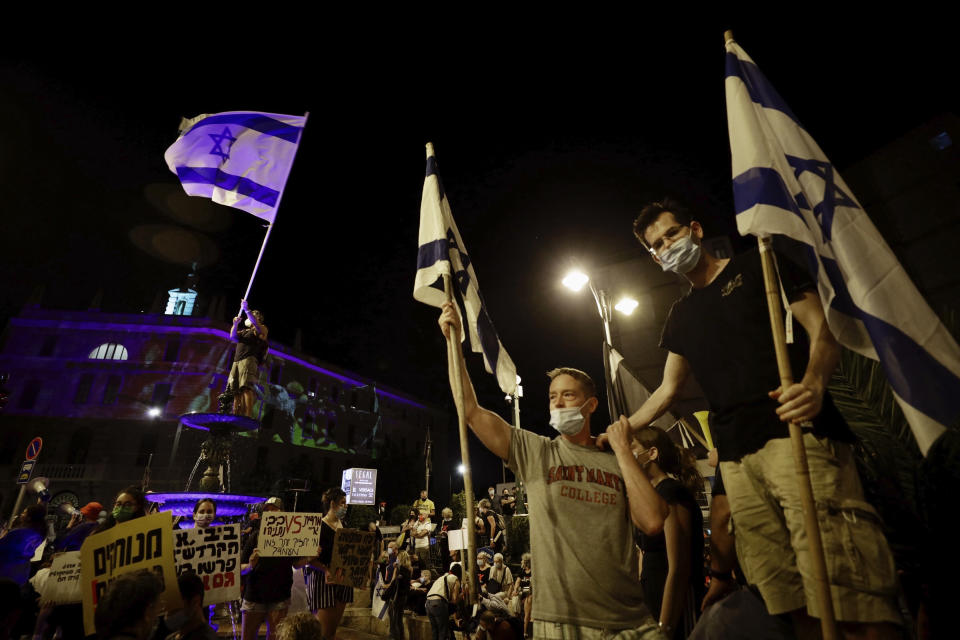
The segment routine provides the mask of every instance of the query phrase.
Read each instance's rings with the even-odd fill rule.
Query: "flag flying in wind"
[[[422,196],[417,267],[414,289],[414,299],[439,308],[446,300],[442,279],[443,274],[450,274],[456,289],[461,293],[467,317],[466,323],[473,351],[483,353],[486,370],[496,375],[500,387],[506,394],[513,394],[516,388],[516,368],[500,341],[484,305],[478,286],[475,270],[456,226],[439,176],[432,145],[428,143],[426,173]]]
[[[809,271],[816,279],[829,326],[841,344],[872,359],[879,360],[923,454],[960,414],[960,349],[958,345],[927,304],[830,161],[746,53],[731,39],[726,45],[726,95],[736,216],[739,233],[758,235],[783,234],[806,245]]]
[[[217,114],[204,114],[181,122],[179,139],[167,149],[164,156],[170,170],[177,174],[187,195],[212,198],[214,202],[241,209],[272,223],[276,215],[276,207],[291,168],[306,117],[254,112],[225,112]]]

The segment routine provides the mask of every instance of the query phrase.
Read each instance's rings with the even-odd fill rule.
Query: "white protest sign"
[[[320,543],[320,533],[323,514],[314,513],[274,512],[267,511],[262,514],[258,542],[259,556],[264,557],[292,557],[315,556]]]
[[[467,542],[468,538],[466,529],[461,529],[457,530],[447,530],[448,542],[449,551],[467,549]]]
[[[45,603],[60,604],[80,603],[82,598],[80,585],[81,573],[80,551],[73,551],[60,554],[54,557],[41,594],[41,601]]]
[[[240,598],[240,524],[229,524],[217,527],[185,529],[174,532],[174,550],[177,575],[190,571],[194,572],[203,580],[205,588],[204,601],[205,605],[229,602]]]

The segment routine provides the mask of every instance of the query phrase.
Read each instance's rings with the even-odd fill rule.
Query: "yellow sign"
[[[179,591],[174,561],[173,528],[171,512],[162,512],[118,524],[109,530],[87,537],[81,548],[81,580],[83,611],[85,631],[88,635],[96,632],[94,618],[97,604],[112,580],[117,576],[144,569],[154,572],[161,581],[163,588],[160,600],[161,608],[169,612],[183,607]]]

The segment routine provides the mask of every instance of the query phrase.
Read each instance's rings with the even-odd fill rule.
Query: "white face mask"
[[[671,244],[669,248],[664,251],[663,254],[658,256],[663,270],[680,274],[684,274],[690,271],[698,264],[701,254],[701,246],[695,242],[691,234],[678,239]]]
[[[215,517],[211,514],[197,514],[194,518],[195,523],[197,527],[208,527],[212,522]]]
[[[585,419],[580,410],[587,404],[585,403],[579,407],[557,408],[550,411],[550,420],[549,424],[559,432],[564,435],[572,436],[580,432],[583,428]]]

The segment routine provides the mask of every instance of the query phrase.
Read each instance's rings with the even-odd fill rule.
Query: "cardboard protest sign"
[[[315,556],[320,543],[320,533],[323,514],[319,513],[265,512],[262,515],[258,542],[259,556],[264,557],[292,557]]]
[[[369,583],[371,558],[376,544],[376,532],[342,528],[336,531],[332,554],[332,558],[328,574],[328,582],[351,586],[357,589],[369,589]]]
[[[204,604],[216,604],[240,599],[240,525],[235,524],[199,529],[186,529],[174,532],[174,550],[177,575],[192,571],[202,579],[205,587]]]
[[[87,537],[81,548],[81,586],[85,632],[89,635],[95,633],[94,617],[97,604],[112,580],[120,575],[144,569],[154,572],[163,585],[160,601],[161,607],[169,612],[183,606],[178,587],[175,568],[172,529],[172,517],[170,512],[161,512],[118,524],[109,530]]]
[[[60,604],[80,603],[82,599],[81,588],[81,551],[73,551],[56,555],[53,559],[49,572],[41,593],[41,601],[45,603]]]

